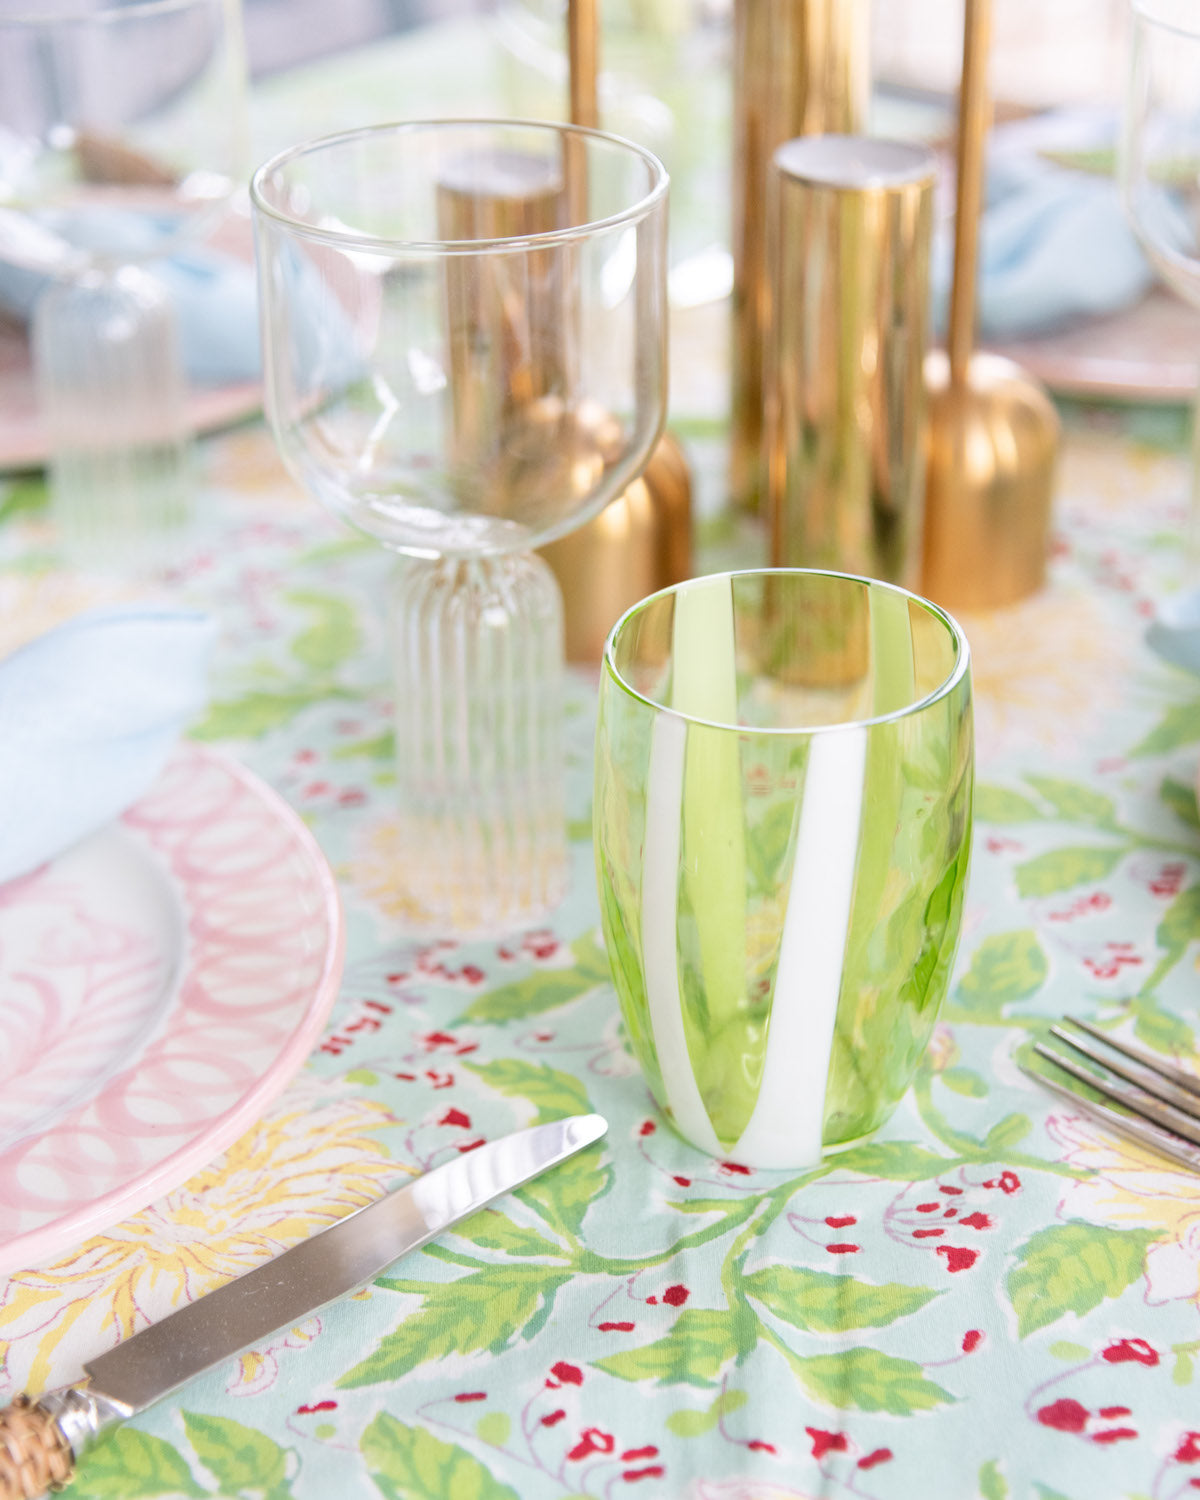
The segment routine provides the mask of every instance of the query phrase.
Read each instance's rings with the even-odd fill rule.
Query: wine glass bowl
[[[663,322],[657,306],[667,179],[653,156],[614,138],[560,126],[517,122],[441,121],[399,124],[347,133],[286,152],[256,173],[253,186],[264,287],[268,405],[282,457],[301,482],[351,523],[397,551],[423,557],[489,555],[538,546],[590,517],[637,476],[662,428],[665,369]]]
[[[326,507],[401,556],[392,595],[397,795],[395,878],[398,902],[416,923],[464,932],[505,930],[543,915],[564,894],[566,857],[559,691],[563,656],[561,592],[547,564],[530,550],[586,521],[635,480],[663,429],[666,376],[666,172],[649,152],[613,136],[556,123],[452,120],[375,126],[295,147],[266,163],[252,178],[268,415],[285,465]]]
[[[1187,0],[1133,0],[1130,60],[1119,174],[1127,216],[1148,259],[1169,286],[1191,304],[1200,308],[1200,16]]]

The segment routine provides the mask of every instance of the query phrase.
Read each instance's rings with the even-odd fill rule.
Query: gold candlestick
[[[821,567],[871,576],[912,588],[918,582],[924,485],[924,391],[922,369],[926,347],[934,156],[922,147],[873,138],[824,135],[791,140],[776,151],[768,191],[770,285],[777,312],[767,336],[765,419],[773,566]]]
[[[732,232],[734,267],[731,414],[730,491],[737,505],[758,510],[765,496],[765,456],[763,442],[763,348],[772,317],[767,270],[765,198],[769,165],[777,147],[798,136],[814,134],[859,134],[864,130],[869,97],[868,0],[735,0]]]
[[[1012,602],[1036,590],[1044,580],[1052,491],[1059,436],[1058,416],[1046,392],[1015,363],[990,355],[973,354],[979,223],[983,189],[983,155],[990,111],[986,75],[991,23],[990,0],[966,0],[962,83],[958,119],[955,253],[947,354],[933,353],[925,364],[929,402],[923,592],[947,607],[989,607]]]
[[[581,664],[599,661],[609,630],[627,609],[650,593],[691,576],[691,482],[686,460],[675,438],[665,432],[640,477],[588,524],[540,549],[563,589],[567,660]],[[596,0],[568,0],[568,43],[571,123],[595,127],[598,122],[599,31]],[[580,174],[567,163],[568,191],[587,191]]]

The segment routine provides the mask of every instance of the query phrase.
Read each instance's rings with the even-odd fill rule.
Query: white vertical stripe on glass
[[[814,735],[810,745],[793,869],[770,1016],[764,1069],[755,1109],[730,1157],[765,1168],[795,1168],[816,1164],[821,1158],[826,1087],[852,901],[863,803],[867,730],[855,728]]]

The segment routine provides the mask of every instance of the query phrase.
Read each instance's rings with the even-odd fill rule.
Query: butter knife
[[[234,1356],[371,1281],[400,1256],[422,1246],[450,1226],[600,1139],[608,1127],[602,1116],[588,1114],[531,1127],[479,1147],[423,1175],[127,1339],[84,1365],[88,1383],[44,1394],[35,1402],[22,1395],[0,1414],[0,1500],[34,1500],[70,1481],[77,1458],[103,1428],[130,1418],[211,1367]]]

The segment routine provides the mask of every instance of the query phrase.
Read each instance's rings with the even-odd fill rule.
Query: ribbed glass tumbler
[[[655,595],[630,611],[612,631],[602,668],[596,758],[594,833],[603,927],[629,1038],[656,1099],[683,1137],[706,1152],[763,1168],[804,1168],[883,1124],[907,1089],[935,1023],[956,952],[969,856],[973,778],[972,703],[968,645],[954,621],[937,607],[895,586],[845,575],[799,569],[703,577]]]

